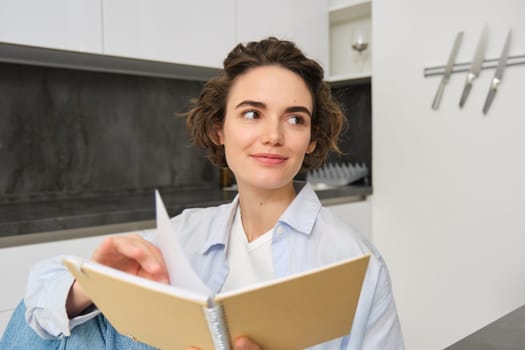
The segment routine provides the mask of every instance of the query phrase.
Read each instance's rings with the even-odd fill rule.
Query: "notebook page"
[[[158,243],[168,269],[170,284],[176,287],[190,290],[197,293],[201,293],[208,296],[212,294],[209,289],[195,272],[187,259],[178,239],[173,236],[177,234],[173,230],[170,220],[163,202],[158,191],[155,191],[156,201],[156,212]]]

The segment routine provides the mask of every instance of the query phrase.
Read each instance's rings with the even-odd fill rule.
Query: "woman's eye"
[[[305,122],[305,118],[299,115],[293,115],[289,117],[288,120],[291,124],[304,124]]]
[[[249,119],[254,119],[258,118],[259,115],[257,111],[251,110],[250,110],[243,113],[243,117]]]

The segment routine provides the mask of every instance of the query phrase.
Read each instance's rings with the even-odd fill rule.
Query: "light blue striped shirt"
[[[309,184],[295,183],[297,196],[276,223],[272,240],[272,252],[274,277],[278,278],[318,267],[341,260],[362,255],[369,252],[371,257],[351,331],[349,335],[310,348],[318,350],[353,349],[404,349],[403,337],[393,297],[389,273],[381,256],[366,239],[324,207]],[[203,209],[189,209],[172,219],[173,228],[194,269],[211,290],[220,292],[228,273],[226,250],[238,200],[237,196],[231,203]],[[73,278],[61,264],[61,256],[37,264],[31,271],[25,301],[27,309],[26,319],[32,328],[44,338],[54,338],[67,336],[74,331],[74,327],[96,316],[100,312],[96,311],[68,320],[65,308],[65,302]],[[155,231],[145,232],[145,237],[155,243]]]

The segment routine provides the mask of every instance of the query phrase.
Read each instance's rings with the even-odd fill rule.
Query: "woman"
[[[344,337],[318,345],[313,349],[403,349],[403,342],[387,269],[379,254],[367,241],[323,207],[310,185],[292,181],[297,174],[322,165],[329,151],[338,152],[337,140],[345,120],[323,79],[323,69],[314,61],[309,59],[291,42],[269,38],[235,47],[224,60],[224,73],[208,82],[187,117],[187,125],[194,143],[207,150],[210,160],[218,166],[228,166],[235,176],[239,193],[232,203],[212,208],[187,210],[171,220],[174,229],[193,266],[205,283],[214,291],[224,291],[306,270],[369,252],[372,254],[351,333]],[[91,303],[57,257],[35,267],[30,276],[25,302],[18,308],[4,337],[4,343],[19,344],[20,348],[59,347],[77,349],[119,348],[126,349],[145,349],[150,348],[118,334]],[[137,235],[105,239],[92,255],[92,260],[144,277],[168,283],[167,267],[155,242],[155,231],[143,238]],[[245,337],[234,340],[235,349],[259,349],[257,344]],[[21,317],[24,312],[27,323],[40,337],[27,326]]]

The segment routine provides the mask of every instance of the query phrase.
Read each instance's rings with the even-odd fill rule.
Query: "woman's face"
[[[250,186],[260,189],[278,189],[290,184],[302,165],[305,154],[314,150],[316,141],[310,142],[311,132],[311,116],[313,108],[312,97],[306,85],[300,76],[284,68],[277,66],[262,66],[250,70],[236,78],[230,90],[226,106],[226,114],[223,125],[218,128],[219,142],[224,145],[227,163],[234,174],[239,187]]]

